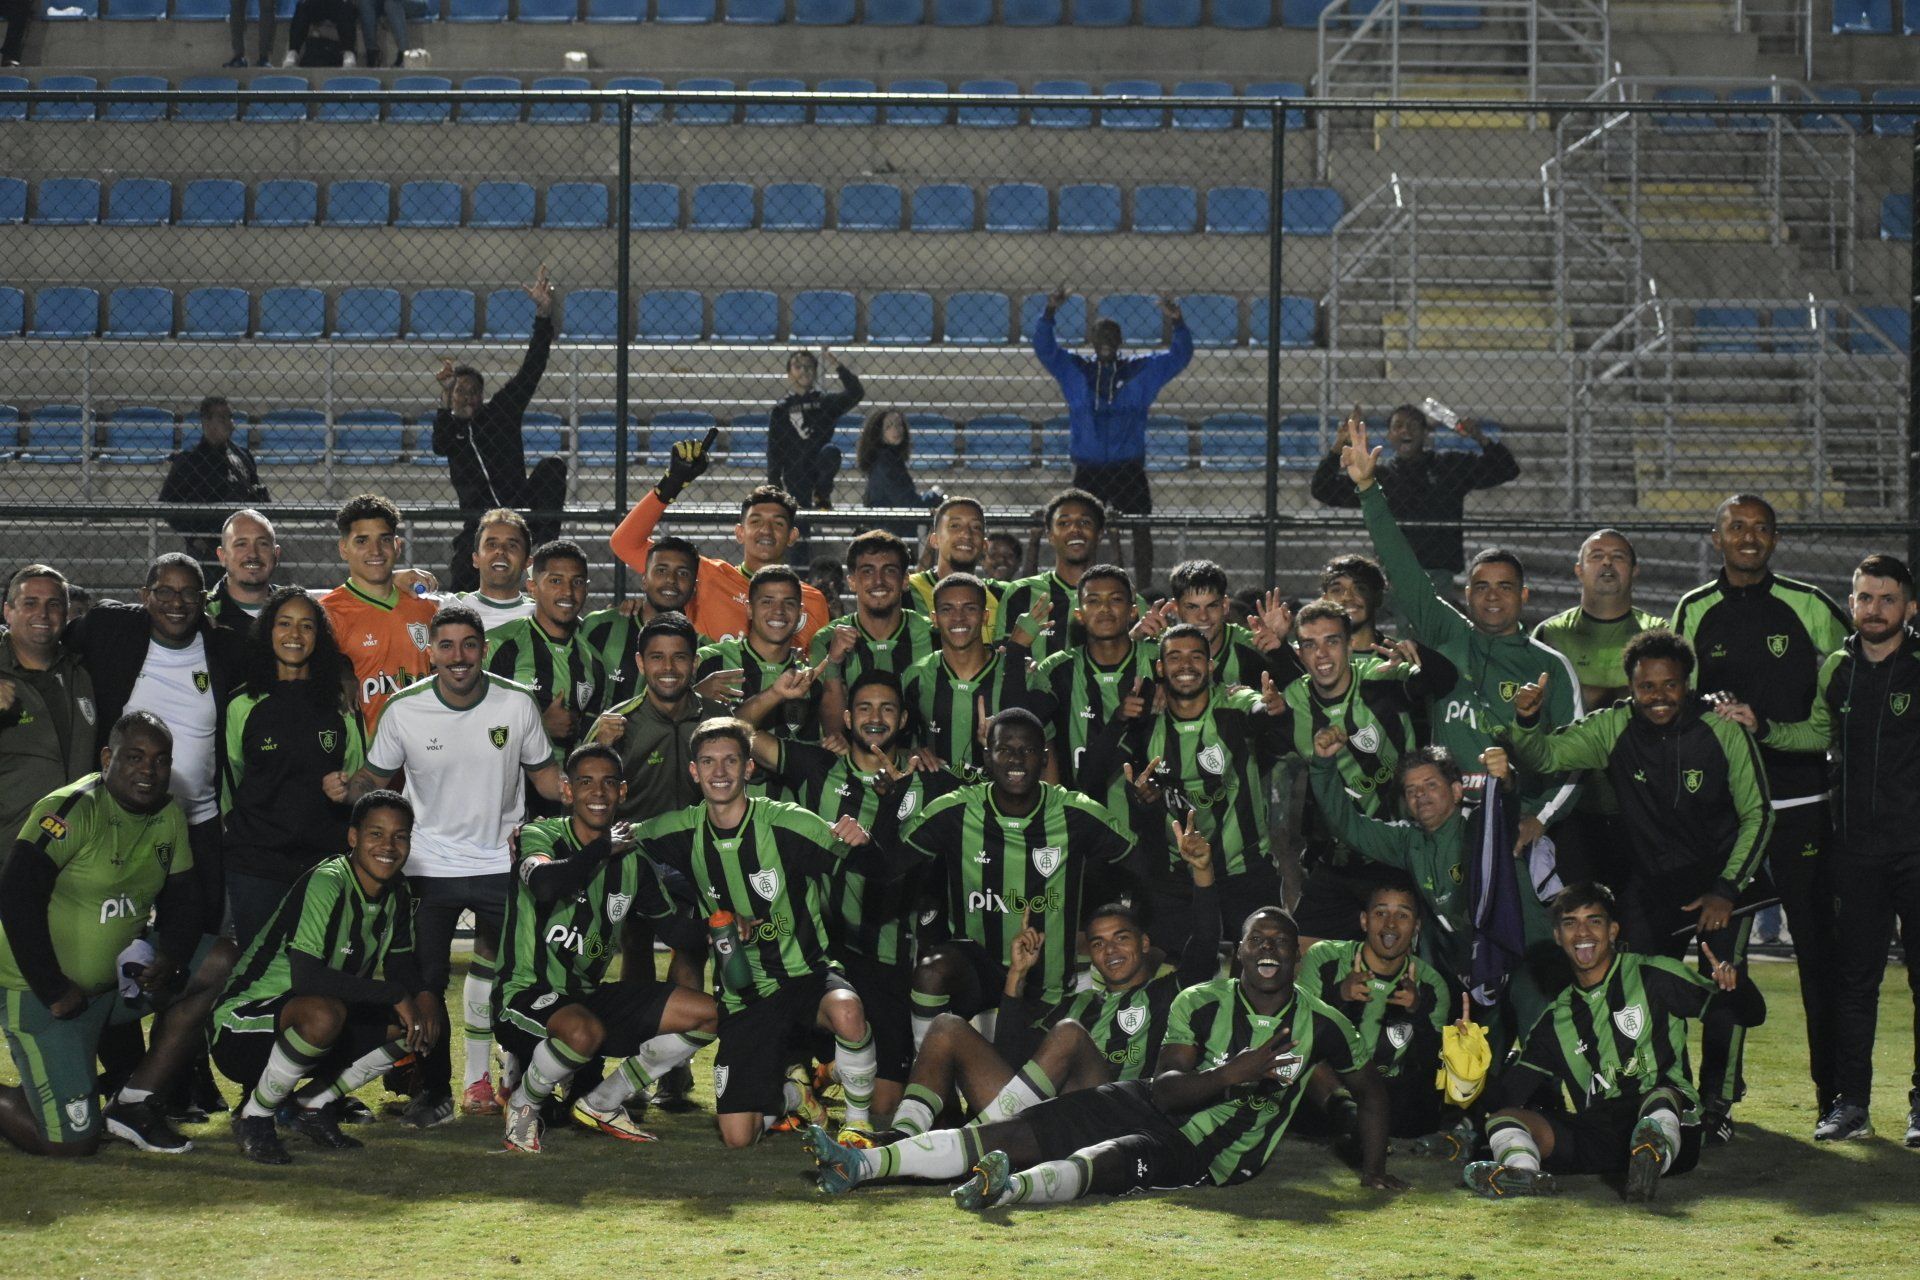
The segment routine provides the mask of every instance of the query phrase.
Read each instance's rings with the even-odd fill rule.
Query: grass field
[[[1289,1139],[1265,1175],[1243,1186],[967,1218],[934,1187],[893,1186],[826,1203],[812,1190],[798,1138],[775,1138],[745,1153],[720,1150],[707,1113],[649,1117],[665,1141],[636,1147],[573,1131],[554,1136],[542,1158],[502,1154],[497,1121],[469,1119],[420,1135],[389,1122],[359,1131],[368,1149],[335,1156],[298,1144],[294,1166],[268,1169],[242,1161],[222,1121],[190,1132],[197,1150],[178,1159],[140,1154],[116,1142],[90,1162],[51,1162],[0,1150],[0,1277],[364,1277],[699,1276],[1227,1276],[1268,1275],[1515,1280],[1525,1277],[1914,1276],[1913,1241],[1920,1238],[1920,1152],[1902,1149],[1912,1024],[1904,975],[1888,973],[1877,1054],[1874,1116],[1882,1137],[1837,1148],[1816,1145],[1792,966],[1758,964],[1772,1018],[1752,1039],[1739,1137],[1692,1174],[1666,1184],[1653,1208],[1628,1207],[1596,1179],[1571,1179],[1556,1199],[1488,1204],[1457,1188],[1440,1168],[1405,1158],[1390,1163],[1415,1189],[1398,1197],[1367,1193],[1326,1149]]]

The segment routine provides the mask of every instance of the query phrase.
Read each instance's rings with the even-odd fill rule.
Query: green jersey
[[[1580,682],[1583,705],[1589,709],[1605,706],[1627,695],[1626,677],[1621,663],[1625,644],[1640,632],[1665,625],[1665,619],[1635,608],[1619,618],[1609,620],[1597,619],[1577,605],[1536,625],[1532,637],[1556,650],[1568,659]],[[1619,812],[1611,787],[1603,774],[1591,773],[1584,777],[1577,807],[1581,812],[1611,814]]]
[[[543,712],[557,699],[577,715],[578,733],[583,736],[606,703],[608,684],[604,663],[578,627],[565,638],[554,639],[532,617],[506,622],[488,633],[488,670],[530,689]],[[553,743],[555,763],[564,763],[567,751],[579,741],[578,737],[570,741]]]
[[[1087,639],[1084,627],[1074,616],[1078,606],[1078,587],[1067,585],[1053,570],[1009,583],[1001,600],[997,629],[988,633],[991,639],[1004,639],[1039,598],[1045,596],[1051,600],[1051,610],[1046,627],[1031,645],[1032,660],[1039,662],[1056,652],[1083,646]],[[1143,597],[1136,592],[1134,603],[1137,613],[1144,614],[1149,606]]]
[[[917,740],[930,748],[948,769],[960,774],[984,767],[984,750],[979,740],[985,721],[1001,710],[1005,697],[1002,664],[1007,658],[993,651],[983,669],[964,680],[954,673],[943,653],[935,652],[908,669],[902,681],[907,711],[914,718]],[[985,718],[979,715],[984,699]]]
[[[534,987],[569,997],[588,996],[602,983],[611,960],[619,953],[622,922],[633,910],[655,920],[673,914],[674,907],[655,864],[637,849],[610,856],[608,835],[582,846],[569,816],[535,820],[522,827],[512,889],[507,899],[493,998],[496,1019],[515,996]],[[531,876],[540,868],[575,862],[585,877],[571,891],[542,902],[531,887]]]
[[[1034,970],[1047,1002],[1063,999],[1076,968],[1075,934],[1083,917],[1087,885],[1105,866],[1123,861],[1132,847],[1113,827],[1105,810],[1091,799],[1057,786],[1040,783],[1038,802],[1025,817],[1002,813],[994,802],[990,782],[963,787],[910,812],[902,808],[900,839],[939,863],[944,873],[947,921],[954,934],[977,943],[1002,966],[1010,961],[1012,940],[1027,922],[1044,934],[1041,957]]]
[[[1100,779],[1082,779],[1082,766],[1089,747],[1111,724],[1123,701],[1138,681],[1153,682],[1158,646],[1155,642],[1130,642],[1125,657],[1108,667],[1095,661],[1088,647],[1080,646],[1053,654],[1029,670],[1026,649],[1008,640],[1004,659],[1009,665],[1009,680],[1015,671],[1026,671],[1024,705],[1035,712],[1045,725],[1062,784],[1090,795],[1103,803],[1118,825],[1130,835],[1132,826],[1126,779],[1116,771],[1108,776],[1102,788]]]
[[[930,619],[934,611],[933,592],[941,578],[936,567],[914,572],[908,576],[903,594],[903,607]],[[1003,634],[1000,628],[1000,605],[1011,584],[975,573],[986,587],[987,597],[981,633],[991,640]]]
[[[243,1032],[273,1032],[277,1025],[278,1005],[265,1006],[294,994],[293,955],[296,951],[331,969],[362,980],[382,973],[388,981],[380,997],[390,1004],[414,993],[395,977],[397,967],[413,974],[413,901],[404,880],[396,880],[375,898],[367,894],[344,854],[314,865],[293,884],[269,921],[238,962],[213,1017],[216,1029]]]
[[[1214,684],[1220,687],[1244,686],[1256,689],[1260,687],[1262,674],[1274,670],[1270,657],[1258,647],[1250,629],[1238,623],[1228,622],[1223,624],[1225,633],[1219,651],[1214,654]]]
[[[730,637],[705,646],[696,653],[695,683],[720,671],[737,669],[742,672],[740,698],[743,702],[770,689],[785,671],[803,664],[799,651],[787,649],[776,660],[765,659],[745,637]],[[808,699],[786,702],[769,720],[765,730],[782,738],[801,737],[810,739],[817,736],[817,710],[811,694]]]
[[[58,871],[47,912],[49,931],[61,973],[92,996],[114,989],[118,979],[115,969],[118,954],[146,928],[151,910],[169,876],[188,870],[193,864],[184,814],[171,799],[150,814],[128,812],[108,792],[97,772],[50,793],[32,807],[16,838],[44,853]],[[0,925],[0,988],[29,988],[4,928]]]
[[[1296,987],[1288,1004],[1271,1015],[1258,1014],[1248,1002],[1237,978],[1221,978],[1186,989],[1174,1000],[1163,1047],[1192,1046],[1200,1053],[1196,1070],[1216,1069],[1241,1052],[1290,1036],[1293,1047],[1277,1066],[1272,1079],[1236,1088],[1226,1097],[1179,1120],[1182,1134],[1207,1161],[1215,1185],[1231,1185],[1256,1176],[1271,1158],[1299,1102],[1313,1067],[1323,1061],[1342,1075],[1360,1070],[1368,1060],[1357,1032],[1345,1016],[1308,991]]]
[[[904,608],[892,631],[887,637],[877,637],[868,632],[858,612],[835,619],[815,633],[810,648],[810,659],[816,665],[826,659],[835,626],[852,627],[857,637],[853,648],[842,663],[843,681],[849,688],[867,671],[878,670],[903,675],[914,664],[937,652],[938,644],[926,615]]]
[[[653,819],[635,831],[643,850],[663,865],[677,869],[695,884],[701,917],[725,910],[739,919],[761,921],[752,938],[741,946],[751,973],[746,987],[735,991],[718,982],[717,997],[729,1012],[775,994],[783,984],[829,970],[828,932],[822,913],[823,883],[850,849],[833,835],[827,820],[794,804],[750,797],[741,824],[728,830],[714,827],[704,803]]]
[[[1529,1032],[1518,1055],[1517,1067],[1545,1077],[1564,1091],[1576,1112],[1600,1100],[1640,1096],[1662,1085],[1677,1091],[1693,1111],[1700,1106],[1688,1059],[1686,1018],[1700,1018],[1719,991],[1713,982],[1673,958],[1618,952],[1606,977],[1590,989],[1571,984],[1554,999]]]
[[[1393,974],[1382,977],[1369,971],[1367,999],[1360,1001],[1347,1001],[1340,990],[1355,968],[1356,958],[1365,944],[1359,940],[1324,939],[1311,946],[1302,962],[1299,985],[1342,1013],[1356,1029],[1366,1058],[1386,1078],[1395,1078],[1410,1068],[1413,1080],[1433,1071],[1450,1008],[1455,1002],[1446,982],[1431,965],[1419,966],[1410,954]],[[1411,1009],[1390,1003],[1401,980],[1408,977],[1409,965],[1416,1001]]]

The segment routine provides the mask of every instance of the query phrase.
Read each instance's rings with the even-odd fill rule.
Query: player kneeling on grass
[[[1714,1000],[1726,1000],[1737,1026],[1756,1027],[1765,1020],[1765,997],[1735,968],[1701,945],[1712,975],[1701,975],[1675,959],[1616,951],[1620,931],[1613,894],[1603,885],[1587,884],[1563,889],[1550,906],[1556,941],[1571,963],[1573,982],[1552,1002],[1528,1035],[1518,1059],[1488,1092],[1493,1109],[1485,1124],[1493,1159],[1466,1165],[1465,1185],[1488,1198],[1552,1193],[1555,1173],[1624,1174],[1627,1200],[1652,1200],[1661,1176],[1689,1172],[1700,1158],[1699,1097],[1689,1075],[1685,1019],[1699,1018]],[[1548,1082],[1564,1090],[1574,1109],[1545,1114],[1519,1106]]]
[[[627,1141],[656,1140],[633,1122],[624,1105],[633,1094],[687,1061],[716,1035],[717,1009],[710,996],[655,979],[652,969],[603,984],[611,958],[619,951],[622,922],[632,910],[657,920],[675,910],[656,865],[641,852],[627,825],[614,821],[626,791],[620,754],[610,747],[589,742],[569,755],[560,791],[568,815],[530,822],[520,832],[513,890],[507,905],[493,1015],[496,1036],[519,1071],[506,1112],[506,1145],[531,1154],[542,1150],[542,1106],[596,1055],[623,1056],[621,1068],[573,1103],[572,1115],[581,1125]]]
[[[1088,1195],[1242,1182],[1262,1171],[1279,1144],[1314,1067],[1326,1062],[1354,1094],[1359,1108],[1362,1184],[1377,1189],[1404,1189],[1405,1184],[1386,1172],[1387,1101],[1377,1073],[1366,1061],[1357,1031],[1343,1015],[1294,985],[1298,932],[1290,916],[1278,907],[1262,907],[1247,918],[1236,954],[1238,975],[1192,986],[1175,999],[1153,1081],[1123,1080],[1030,1106],[1010,1121],[926,1134],[886,1147],[863,1150],[842,1146],[816,1126],[807,1135],[825,1193],[836,1194],[873,1179],[896,1177],[951,1179],[973,1173],[952,1195],[960,1207],[976,1211],[1020,1203],[1060,1203]]]
[[[363,795],[353,806],[347,832],[348,854],[321,862],[298,879],[238,963],[214,1016],[211,1053],[221,1072],[246,1090],[246,1101],[230,1122],[244,1156],[259,1163],[277,1165],[291,1163],[275,1125],[303,1135],[322,1148],[344,1150],[363,1146],[339,1130],[337,1103],[411,1053],[424,1052],[446,1032],[437,1003],[428,997],[413,948],[413,900],[401,875],[409,855],[413,818],[412,804],[396,791],[378,790]]]

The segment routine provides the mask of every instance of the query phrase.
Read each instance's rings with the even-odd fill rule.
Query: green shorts
[[[150,1009],[128,1002],[115,990],[91,998],[77,1016],[63,1020],[54,1018],[47,1007],[29,990],[0,987],[0,1024],[38,1130],[48,1142],[75,1143],[94,1137],[100,1124],[95,1068],[98,1042],[107,1026],[139,1021]]]

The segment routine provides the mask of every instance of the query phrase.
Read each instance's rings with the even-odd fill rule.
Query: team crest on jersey
[[[171,865],[174,859],[174,846],[172,841],[158,843],[155,847],[155,855],[163,871],[170,873]]]
[[[716,1097],[724,1095],[730,1074],[730,1068],[725,1065],[716,1065],[713,1069],[713,1086]]]
[[[92,1114],[90,1098],[79,1097],[65,1103],[63,1109],[70,1127],[77,1131],[84,1131],[90,1127]]]
[[[206,671],[193,671],[192,680],[197,691],[204,694],[210,689],[210,674]]]
[[[1301,1074],[1305,1065],[1305,1060],[1297,1054],[1288,1053],[1279,1057],[1271,1071],[1274,1078],[1283,1085],[1293,1085]]]
[[[1383,1029],[1390,1044],[1396,1051],[1403,1049],[1410,1042],[1412,1035],[1412,1024],[1404,1022],[1388,1023]]]
[[[1380,734],[1377,725],[1368,725],[1361,728],[1351,735],[1350,742],[1361,751],[1371,754],[1376,752],[1380,744]]]
[[[39,824],[41,830],[54,839],[58,840],[65,839],[69,831],[68,825],[60,818],[51,814],[43,816]]]
[[[409,640],[419,649],[424,650],[428,647],[429,639],[428,625],[426,623],[410,622],[406,624]]]
[[[1131,1006],[1118,1012],[1115,1020],[1118,1026],[1129,1036],[1136,1034],[1146,1023],[1148,1016],[1148,1009],[1142,1006]]]
[[[1903,716],[1907,711],[1911,702],[1911,697],[1909,693],[1902,692],[1891,695],[1890,708],[1895,716]]]
[[[504,725],[489,727],[488,734],[489,740],[496,749],[504,749],[507,743],[509,734],[509,727]]]
[[[766,868],[752,873],[748,877],[748,883],[753,892],[768,903],[774,902],[780,892],[780,876],[777,868]]]
[[[632,895],[621,893],[614,893],[609,895],[606,906],[607,915],[610,923],[620,923],[628,913],[632,902]]]
[[[1226,756],[1223,747],[1219,744],[1213,744],[1200,751],[1195,759],[1202,770],[1210,774],[1221,775],[1226,772]]]
[[[1789,643],[1789,636],[1785,634],[1775,634],[1766,637],[1767,648],[1772,655],[1777,658],[1784,657],[1788,649]]]
[[[339,738],[338,731],[333,729],[324,729],[317,732],[320,749],[325,753],[331,754],[336,748]]]
[[[1511,702],[1515,696],[1519,687],[1517,681],[1507,680],[1499,683],[1499,696],[1505,701]]]
[[[544,1009],[556,1003],[559,997],[558,993],[549,991],[534,999],[531,1008],[536,1011]]]
[[[591,681],[576,681],[574,687],[575,707],[585,707],[593,698],[594,687]]]
[[[915,790],[909,789],[903,796],[897,811],[897,819],[903,822],[908,819],[917,807],[919,797]]]
[[[1612,1018],[1619,1030],[1628,1037],[1637,1040],[1645,1027],[1645,1016],[1643,1008],[1638,1004],[1634,1004],[1613,1013]]]
[[[1697,769],[1685,770],[1683,777],[1683,782],[1686,789],[1689,793],[1698,793],[1704,781],[1704,771]]]
[[[96,714],[92,698],[82,697],[76,700],[77,707],[88,724],[95,724]]]
[[[1050,876],[1060,865],[1062,858],[1062,849],[1057,846],[1046,846],[1034,849],[1031,856],[1034,867],[1043,875]]]

